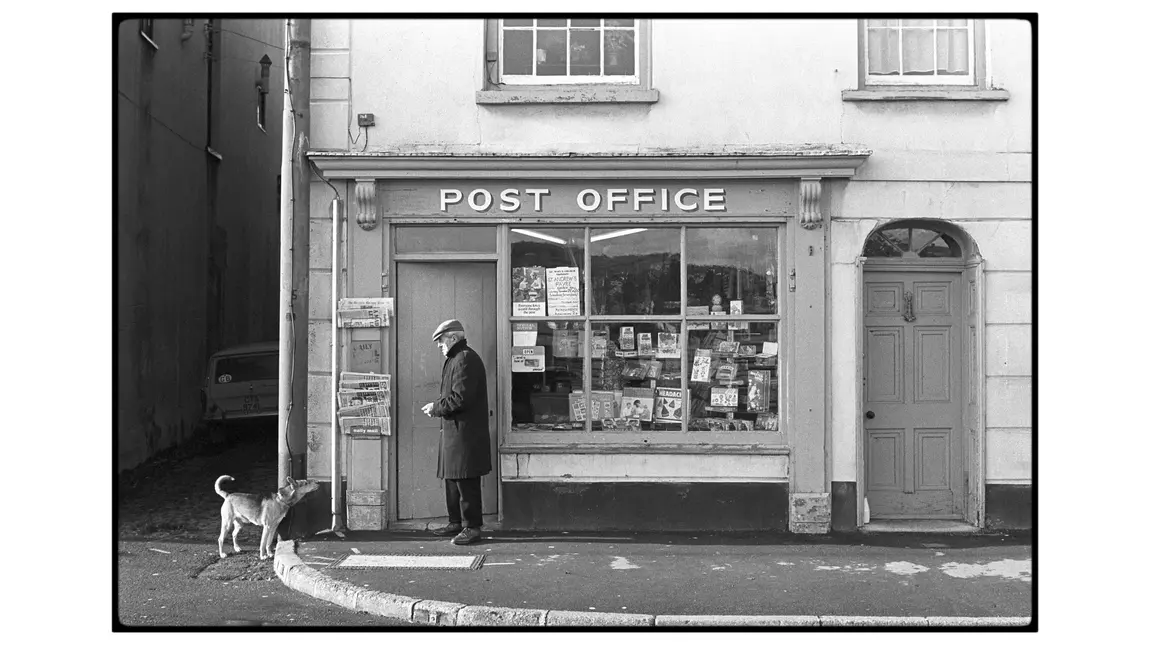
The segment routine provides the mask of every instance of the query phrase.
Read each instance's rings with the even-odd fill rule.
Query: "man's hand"
[[[428,403],[421,409],[428,417],[432,417],[431,412],[434,406],[434,403]]]

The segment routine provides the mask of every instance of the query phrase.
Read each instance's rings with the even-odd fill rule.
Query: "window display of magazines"
[[[391,395],[390,375],[371,373],[346,372],[341,372],[337,394],[338,414],[341,431],[348,435],[390,435],[390,399]]]

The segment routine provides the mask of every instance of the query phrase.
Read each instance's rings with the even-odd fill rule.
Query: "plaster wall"
[[[282,84],[282,22],[253,20],[220,21],[217,45],[220,58],[212,146],[225,157],[222,162],[208,155],[208,84],[204,20],[195,20],[190,37],[183,40],[183,20],[155,20],[155,50],[139,36],[139,20],[127,20],[117,25],[117,268],[117,446],[119,470],[131,468],[158,451],[185,440],[196,427],[201,413],[199,391],[209,355],[222,346],[275,338],[278,267],[278,175]],[[273,60],[273,86],[268,97],[268,133],[255,127],[254,76],[259,76],[259,59],[265,50]]]

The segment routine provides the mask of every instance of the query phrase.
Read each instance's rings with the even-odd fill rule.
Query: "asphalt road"
[[[214,480],[225,473],[237,478],[232,490],[272,491],[276,477],[274,429],[255,427],[220,444],[198,441],[161,455],[119,477],[117,492],[117,547],[115,581],[114,617],[127,627],[206,626],[309,626],[318,627],[406,625],[402,622],[351,611],[288,589],[275,575],[271,559],[260,561],[257,556],[259,529],[247,527],[240,533],[240,545],[249,551],[220,560],[216,551],[221,499],[213,491]]]

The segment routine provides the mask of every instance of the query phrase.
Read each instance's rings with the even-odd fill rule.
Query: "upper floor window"
[[[638,21],[631,19],[584,19],[540,18],[536,19],[503,19],[498,21],[498,58],[499,82],[505,84],[639,84],[641,59]]]
[[[975,21],[964,19],[881,19],[864,21],[863,55],[866,85],[976,85],[976,56],[981,57],[981,40],[975,37]]]

